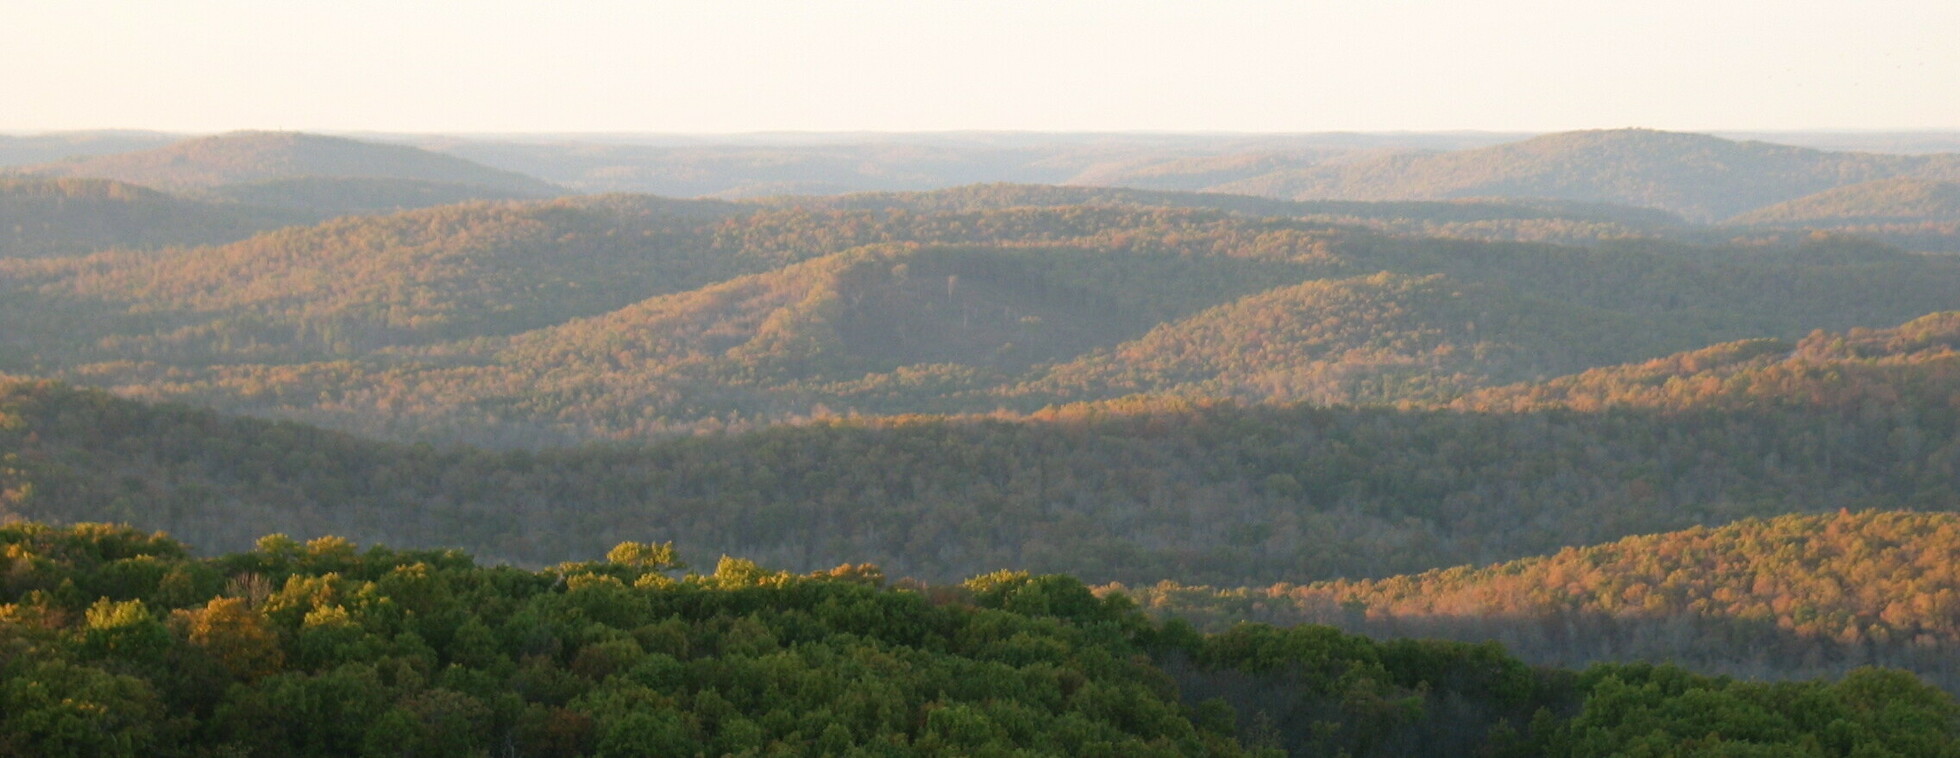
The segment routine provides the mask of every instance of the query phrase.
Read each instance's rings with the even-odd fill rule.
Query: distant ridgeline
[[[120,527],[0,526],[7,568],[0,580],[0,754],[27,756],[677,756],[700,755],[1387,756],[1953,756],[1960,747],[1960,702],[1902,672],[1863,668],[1838,681],[1744,683],[1665,666],[1601,665],[1580,672],[1529,668],[1494,645],[1370,640],[1319,627],[1240,626],[1215,636],[1148,619],[1122,594],[1095,595],[1069,576],[998,572],[948,586],[887,585],[876,566],[855,565],[799,576],[724,557],[711,574],[680,574],[670,545],[621,543],[602,561],[568,563],[540,571],[478,566],[460,551],[359,550],[347,540],[264,537],[253,551],[198,560],[177,542]]]
[[[259,231],[350,214],[384,212],[477,200],[541,198],[564,193],[550,183],[416,148],[297,133],[239,132],[181,141],[141,151],[81,155],[58,161],[0,168],[0,257],[28,257],[174,245],[218,244],[237,240]]]
[[[470,159],[593,192],[640,192],[671,196],[731,198],[929,190],[986,181],[1133,188],[1107,191],[1105,197],[1142,190],[1200,192],[1249,215],[1343,215],[1449,237],[1523,232],[1541,240],[1574,242],[1653,233],[1658,227],[1724,241],[1738,232],[1825,229],[1866,234],[1919,251],[1960,252],[1960,215],[1951,204],[1951,182],[1960,181],[1960,159],[1951,153],[1907,155],[1817,149],[1639,129],[1564,132],[1510,142],[1499,136],[1315,135],[1150,140],[1115,136],[1088,142],[1028,135],[1014,144],[938,141],[928,149],[902,138],[813,145],[636,145],[451,142],[443,148]],[[1537,225],[1469,218],[1417,206],[1496,197],[1540,206]],[[1276,201],[1314,201],[1315,209],[1282,208]]]

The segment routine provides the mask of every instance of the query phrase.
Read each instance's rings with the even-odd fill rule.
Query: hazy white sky
[[[565,0],[0,0],[0,131],[118,127],[194,131],[258,128],[440,132],[583,131],[721,132],[787,130],[1072,130],[1269,131],[1486,129],[1531,131],[1630,126],[1682,129],[1960,128],[1960,0],[640,0],[629,2]]]

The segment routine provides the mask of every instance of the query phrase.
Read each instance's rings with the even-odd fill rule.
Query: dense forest
[[[1494,645],[1404,641],[1374,642],[1321,627],[1244,626],[1204,636],[1180,622],[1151,622],[1123,594],[1096,595],[1070,577],[998,571],[949,586],[888,585],[879,568],[863,563],[797,576],[725,556],[709,574],[685,573],[669,544],[621,543],[600,559],[537,571],[478,566],[463,552],[365,549],[338,538],[261,538],[253,551],[200,559],[172,540],[112,526],[0,526],[8,569],[0,598],[0,754],[42,756],[557,756],[736,755],[1403,756],[1414,755],[1599,756],[1662,751],[1672,755],[1951,756],[1960,742],[1960,703],[1900,672],[1865,668],[1837,681],[1755,685],[1655,666],[1598,666],[1582,672],[1530,669]]]
[[[0,447],[13,456],[7,512],[39,521],[116,520],[164,529],[221,549],[238,549],[268,529],[462,547],[498,559],[544,564],[602,550],[610,542],[659,538],[802,570],[866,559],[902,574],[941,581],[1004,566],[1071,573],[1092,581],[1246,584],[1371,576],[1514,558],[1633,535],[1786,513],[1878,508],[1960,510],[1960,406],[1954,398],[1956,318],[1918,319],[1896,329],[1814,334],[1795,345],[1751,342],[1468,396],[1452,408],[1337,408],[1144,399],[1063,405],[1023,415],[849,417],[640,443],[510,452],[373,442],[297,425],[231,418],[184,407],[151,407],[57,384],[19,380],[6,385]]]
[[[1586,246],[1433,237],[1305,215],[1257,218],[1230,209],[1268,206],[1181,194],[996,187],[818,203],[738,204],[625,196],[457,205],[282,229],[224,245],[0,261],[0,313],[12,327],[0,368],[403,440],[529,447],[738,427],[837,413],[984,413],[1135,396],[1228,398],[1244,402],[1439,403],[1469,391],[1752,337],[1798,338],[1815,329],[1883,326],[1960,305],[1960,260],[1913,255],[1858,239],[1826,235],[1719,245],[1618,236]],[[1373,212],[1419,214],[1438,223],[1598,223],[1597,213],[1485,203],[1413,203]]]
[[[0,258],[27,258],[82,254],[111,249],[146,249],[231,242],[261,232],[310,220],[307,216],[261,207],[236,207],[171,195],[130,184],[100,179],[48,179],[0,177]]]
[[[1629,538],[1605,545],[1566,548],[1555,554],[1480,567],[1456,567],[1388,578],[1233,588],[1190,586],[1167,581],[1133,588],[1113,584],[1101,591],[1122,591],[1154,614],[1174,616],[1215,631],[1245,620],[1286,625],[1320,623],[1379,638],[1410,637],[1498,640],[1532,663],[1579,666],[1598,661],[1664,660],[1750,678],[1840,675],[1855,667],[1874,664],[1907,668],[1951,691],[1960,691],[1960,572],[1951,559],[1960,549],[1960,515],[1892,511],[1785,516]]]
[[[162,145],[141,134],[0,142],[24,156],[70,144],[76,158],[10,169],[0,192],[0,755],[1953,755],[1960,736],[1954,556],[1960,510],[1960,268],[1955,156],[1835,152],[1637,129],[1534,137],[1185,139],[1033,144],[1007,137],[815,148],[503,145],[426,141],[415,147],[299,134],[237,133]],[[722,198],[576,195],[513,168],[581,187],[673,180]]]
[[[1718,221],[1752,209],[1857,182],[1899,177],[1951,180],[1960,177],[1960,159],[1951,154],[1905,155],[1823,151],[1759,142],[1738,142],[1705,135],[1632,129],[1558,133],[1484,148],[1436,153],[1408,153],[1271,174],[1217,187],[1220,191],[1288,197],[1394,200],[1489,196],[1540,197],[1661,208],[1702,221]]]

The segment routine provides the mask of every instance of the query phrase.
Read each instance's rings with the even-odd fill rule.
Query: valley
[[[255,755],[300,750],[301,731],[251,731],[304,687],[394,688],[379,718],[406,744],[438,746],[446,712],[541,754],[581,755],[625,745],[911,744],[951,754],[996,743],[1051,753],[1592,755],[1646,738],[1607,703],[1695,696],[1771,715],[1752,746],[1801,732],[1796,697],[1823,713],[1860,686],[1933,714],[1891,754],[1956,740],[1953,546],[1960,495],[1960,156],[1838,151],[1674,132],[1611,130],[1552,134],[1273,138],[847,140],[847,144],[676,146],[434,140],[409,143],[250,131],[173,141],[138,134],[0,141],[0,420],[0,677],[96,691],[121,724],[150,724],[166,704],[196,715],[120,742],[161,746],[186,735]],[[798,659],[809,682],[896,687],[848,718],[809,702],[735,697],[709,651],[745,666]],[[929,693],[931,680],[1010,673],[1033,688]],[[235,616],[263,637],[245,658],[198,629]],[[303,750],[339,755],[388,737],[349,728]],[[34,728],[13,724],[0,750],[32,755]],[[851,680],[836,661],[878,659],[883,673]],[[224,702],[188,693],[225,682]]]

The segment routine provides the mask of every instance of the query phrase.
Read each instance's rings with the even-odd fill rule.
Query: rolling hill
[[[45,179],[0,177],[0,258],[28,258],[78,254],[114,249],[151,249],[160,247],[223,244],[266,230],[311,220],[308,215],[263,208],[234,206],[184,198],[118,182],[96,179]]]
[[[1960,220],[1960,183],[1909,177],[1894,177],[1838,187],[1755,210],[1730,219],[1728,223],[1742,225],[1772,225],[1822,224],[1891,221]]]
[[[100,312],[112,321],[109,335],[78,328],[73,336],[84,345],[109,336],[119,337],[105,352],[123,357],[270,351],[285,355],[331,355],[427,341],[520,331],[625,305],[655,290],[714,282],[716,260],[673,260],[691,279],[655,265],[675,243],[672,227],[693,231],[726,210],[710,202],[594,198],[521,205],[483,203],[427,209],[374,218],[345,218],[314,226],[283,229],[225,245],[173,250],[158,254],[112,254],[18,266],[18,279],[45,291],[92,302],[117,304]],[[697,257],[714,251],[687,247]]]
[[[1960,258],[1917,254],[1835,230],[1939,227],[1952,156],[1837,154],[1651,132],[1597,132],[1461,152],[1295,160],[1083,152],[1040,170],[1107,168],[1162,182],[1318,175],[1397,193],[1427,181],[1433,200],[1298,200],[1138,189],[1009,185],[731,202],[618,195],[524,200],[440,178],[251,172],[309,156],[357,168],[393,158],[300,135],[233,135],[173,153],[195,200],[105,178],[23,177],[0,181],[18,252],[1,259],[0,408],[0,755],[116,735],[121,749],[190,735],[235,752],[336,754],[467,743],[495,730],[506,750],[640,754],[868,743],[1130,754],[1145,748],[1232,755],[1238,745],[1361,755],[1558,755],[1700,747],[1767,754],[1884,743],[1900,754],[1938,754],[1960,730],[1960,708],[1891,665],[1960,691],[1960,599]],[[1473,642],[1370,641],[1322,627],[1237,626],[1212,636],[1134,611],[1128,598],[1210,628],[1255,619]],[[969,168],[970,154],[926,145],[858,166]],[[1649,203],[1701,219],[1787,191],[1807,194],[1725,226],[1695,224]],[[1679,661],[1752,679],[1843,675],[1843,684],[1740,682],[1628,661]],[[1529,669],[1486,639],[1542,664],[1618,661],[1580,673]],[[819,163],[780,167],[791,184],[839,170]],[[268,230],[282,216],[356,215]],[[1453,198],[1490,189],[1538,199]],[[737,159],[768,174],[766,149]],[[166,531],[223,555],[202,559]]]
[[[13,326],[4,365],[156,399],[179,399],[401,439],[529,446],[664,434],[842,413],[980,413],[1148,393],[1284,402],[1437,402],[1494,384],[1549,376],[1737,339],[1888,323],[1960,306],[1960,264],[1835,237],[1741,248],[1626,239],[1580,247],[1419,237],[1317,215],[1263,217],[1238,213],[1325,209],[1324,204],[1134,191],[987,186],[915,195],[861,196],[810,203],[734,203],[617,196],[450,206],[287,229],[220,246],[0,263],[0,312]],[[1540,209],[1498,204],[1334,203],[1350,218],[1579,220]]]
[[[383,213],[485,200],[516,200],[536,198],[538,193],[504,188],[399,178],[300,176],[223,185],[204,191],[200,195],[245,205],[303,212],[313,219],[322,220],[344,215]]]
[[[1661,352],[1693,336],[1665,320],[1513,295],[1493,285],[1466,285],[1439,274],[1418,277],[1385,272],[1367,277],[1315,280],[1250,296],[1156,328],[1138,339],[1051,368],[1026,390],[1059,398],[1107,397],[1138,393],[1230,398],[1243,402],[1388,403],[1451,398],[1472,387],[1562,374],[1636,354]]]
[[[1443,153],[1404,153],[1369,160],[1284,171],[1210,188],[1221,191],[1302,199],[1404,200],[1473,197],[1541,198],[1659,208],[1701,221],[1715,221],[1840,186],[1897,177],[1949,180],[1960,177],[1960,157],[1944,154],[1920,156],[1829,152],[1757,142],[1737,142],[1705,135],[1632,129],[1558,133],[1509,144]]]
[[[1606,408],[1646,408],[1676,412],[1710,408],[1738,409],[1779,405],[1877,411],[1889,406],[1938,407],[1949,403],[1960,373],[1960,313],[1948,312],[1928,315],[1888,330],[1854,329],[1846,333],[1815,332],[1794,344],[1778,340],[1754,340],[1715,346],[1638,364],[1600,368],[1546,382],[1494,388],[1470,394],[1454,402],[1455,407],[1478,410],[1524,411],[1563,408],[1590,411]]]
[[[633,192],[685,197],[752,197],[787,194],[925,190],[987,182],[1106,185],[1179,190],[1205,189],[1238,176],[1398,149],[1447,149],[1491,144],[1517,136],[1478,133],[1328,134],[1281,135],[1049,134],[958,132],[938,134],[777,134],[649,137],[570,135],[522,141],[483,139],[423,139],[425,147],[588,192]]]
[[[443,193],[473,192],[477,198],[546,197],[564,193],[553,185],[527,176],[485,167],[459,158],[409,147],[292,132],[238,132],[195,138],[144,151],[86,157],[19,168],[14,171],[38,176],[104,178],[171,191],[214,191],[225,186],[233,197],[252,197],[238,185],[306,178],[401,180],[448,185]],[[291,202],[294,198],[327,191],[319,187],[301,191],[289,186],[263,187],[272,203]]]
[[[1219,629],[1247,619],[1279,624],[1324,623],[1376,637],[1440,637],[1471,641],[1497,640],[1534,663],[1575,667],[1602,660],[1674,661],[1702,670],[1754,678],[1832,676],[1866,664],[1907,668],[1951,691],[1960,688],[1955,665],[1960,656],[1960,575],[1950,557],[1960,549],[1960,514],[1869,511],[1753,519],[1716,527],[1642,536],[1489,566],[1451,568],[1392,578],[1224,590],[1166,584],[1129,590],[1145,607]]]
[[[0,135],[0,167],[24,166],[85,157],[134,152],[162,147],[182,139],[183,135],[133,130],[96,130],[59,132],[31,135]]]
[[[1726,225],[1758,232],[1765,230],[1797,230],[1852,235],[1915,251],[1946,254],[1960,253],[1960,183],[1907,177],[1898,177],[1840,187],[1752,211],[1729,220]]]
[[[1637,402],[1515,411],[1237,406],[1201,402],[1132,400],[1064,406],[1022,416],[846,418],[606,447],[500,452],[377,443],[292,424],[230,418],[174,406],[152,407],[44,382],[9,384],[0,433],[9,514],[38,521],[125,520],[226,548],[272,528],[420,545],[459,545],[502,559],[546,564],[623,539],[674,539],[693,550],[746,555],[796,569],[872,559],[896,573],[939,579],[1002,566],[1069,572],[1097,581],[1249,584],[1391,574],[1556,551],[1566,545],[1786,513],[1881,508],[1959,511],[1950,316],[1872,336],[1817,335],[1811,344],[1868,344],[1864,352],[1819,352],[1793,382],[1773,363],[1735,372],[1723,385],[1760,388],[1747,403],[1711,399],[1678,408],[1648,408]],[[399,403],[426,402],[427,395],[405,393]]]

